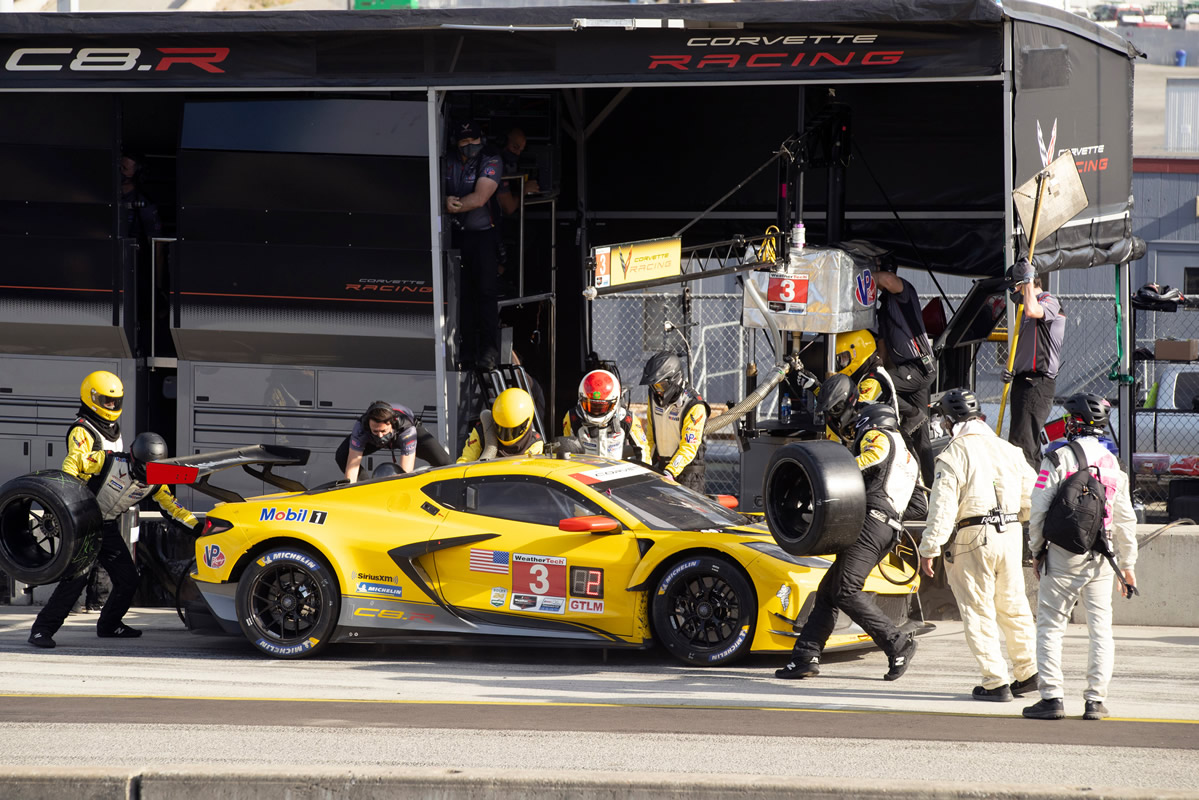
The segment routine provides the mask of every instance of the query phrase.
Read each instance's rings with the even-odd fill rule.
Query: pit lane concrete
[[[1108,704],[1115,717],[1099,723],[1080,721],[1086,630],[1072,626],[1066,648],[1068,721],[1040,722],[1020,718],[1025,701],[989,705],[968,699],[977,676],[958,623],[945,622],[922,640],[909,673],[895,684],[881,681],[886,661],[878,651],[831,657],[821,678],[789,683],[772,678],[780,658],[757,656],[730,668],[704,670],[679,664],[661,653],[580,651],[426,646],[340,646],[316,660],[285,662],[259,657],[243,641],[190,635],[169,610],[137,610],[128,619],[148,631],[140,640],[101,640],[94,636],[94,615],[71,616],[54,651],[38,651],[25,643],[33,609],[0,608],[0,797],[380,797],[401,794],[444,797],[785,796],[802,786],[811,796],[1094,797],[1199,796],[1199,632],[1188,628],[1117,627],[1117,667]]]

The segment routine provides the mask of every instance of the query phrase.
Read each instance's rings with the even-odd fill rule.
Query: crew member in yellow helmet
[[[489,415],[473,428],[457,462],[462,463],[493,457],[542,454],[544,445],[542,437],[534,427],[534,403],[527,391],[517,388],[510,388],[500,393],[494,402]],[[495,445],[495,452],[493,456],[488,453],[492,441]]]
[[[891,377],[882,365],[874,335],[868,330],[857,330],[838,334],[835,338],[835,352],[837,372],[849,377],[856,389],[857,403],[883,402],[889,405],[899,414],[898,397]]]
[[[80,390],[81,404],[77,412],[77,419],[69,429],[67,435],[68,458],[72,452],[87,453],[100,450],[119,451],[124,450],[119,421],[122,411],[124,390],[121,380],[111,372],[95,371],[84,377]]]

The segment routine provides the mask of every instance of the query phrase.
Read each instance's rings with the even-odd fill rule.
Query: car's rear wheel
[[[790,443],[777,450],[768,462],[763,485],[763,505],[768,526],[777,544],[791,555],[802,556],[840,553],[856,542],[861,532],[866,512],[865,486],[855,459],[844,446],[830,441],[821,441]]]
[[[30,585],[43,585],[87,571],[99,552],[101,513],[93,492],[81,481],[61,471],[47,470],[15,478],[0,487],[0,568],[17,580]]]
[[[340,607],[338,584],[325,558],[303,546],[273,549],[262,554],[245,570],[239,582],[236,597],[239,624],[246,637],[262,652],[278,658],[298,658],[316,654],[326,647],[336,625]]]
[[[725,559],[712,556],[698,556],[681,560],[670,567],[659,582],[652,603],[652,619],[656,637],[674,656],[691,665],[712,666],[730,663],[748,652],[752,642],[757,609],[752,587],[740,568]]]

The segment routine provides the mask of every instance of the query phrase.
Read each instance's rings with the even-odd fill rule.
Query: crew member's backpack
[[[1071,475],[1063,482],[1049,508],[1044,523],[1044,535],[1047,540],[1075,554],[1084,554],[1094,550],[1102,554],[1107,548],[1102,532],[1106,509],[1106,489],[1091,470],[1083,448],[1080,443],[1073,441],[1068,444],[1078,462],[1078,471]],[[1047,455],[1056,468],[1058,460],[1057,452]]]

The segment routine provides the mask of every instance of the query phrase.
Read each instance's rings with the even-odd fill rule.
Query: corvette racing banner
[[[592,253],[595,263],[595,276],[594,285],[596,289],[641,283],[657,279],[673,277],[681,274],[681,238],[666,238],[592,248]]]

